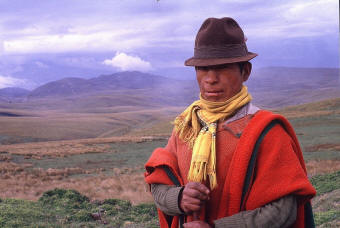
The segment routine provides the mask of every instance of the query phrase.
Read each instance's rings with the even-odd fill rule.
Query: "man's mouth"
[[[215,90],[217,91],[213,90],[215,91],[207,91],[204,93],[208,96],[217,96],[222,95],[220,94],[224,91],[219,91]]]

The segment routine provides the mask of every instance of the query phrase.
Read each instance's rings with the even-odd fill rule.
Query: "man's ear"
[[[247,81],[250,75],[252,68],[252,64],[250,62],[246,62],[243,68],[242,75],[243,82]]]

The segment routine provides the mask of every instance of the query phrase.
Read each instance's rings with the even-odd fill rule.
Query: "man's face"
[[[243,82],[247,80],[249,76],[251,69],[251,63],[246,63],[241,73],[238,63],[231,63],[229,64],[220,65],[212,66],[200,67],[196,67],[196,73],[197,79],[200,89],[201,94],[204,99],[210,101],[225,101],[237,94],[241,90]]]

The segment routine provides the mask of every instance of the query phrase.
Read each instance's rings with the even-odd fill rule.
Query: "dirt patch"
[[[332,172],[340,170],[340,160],[310,160],[312,161],[307,161],[306,164],[307,172],[309,176],[312,176],[321,174],[332,173]]]

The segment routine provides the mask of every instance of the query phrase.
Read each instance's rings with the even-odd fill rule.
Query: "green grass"
[[[318,225],[320,225],[328,223],[337,219],[340,217],[340,210],[328,210],[330,211],[322,212],[318,212],[314,213],[315,224]]]
[[[20,136],[14,136],[4,135],[0,135],[0,145],[6,145],[10,144],[23,143],[38,142],[39,140],[38,138],[34,138],[25,136],[26,137]]]
[[[340,128],[340,115],[328,115],[316,117],[305,117],[295,118],[289,119],[295,130],[298,136],[300,142],[304,147],[312,145],[323,144],[334,143],[339,142]]]
[[[317,114],[310,116],[292,117],[288,119],[294,128],[300,143],[302,149],[304,153],[305,160],[326,160],[335,159],[340,160],[340,151],[333,149],[321,149],[317,151],[310,151],[315,146],[326,144],[339,144],[340,130],[340,99],[334,99],[332,105],[327,105],[331,100],[302,105],[282,110],[283,113],[288,110],[299,111],[306,111],[306,114],[319,111],[322,111],[332,109],[327,115],[321,115]]]
[[[32,164],[32,167],[26,169],[41,168],[46,169],[50,168],[59,169],[79,167],[85,170],[100,168],[102,168],[106,174],[113,174],[112,170],[115,168],[130,168],[143,167],[153,150],[158,147],[164,147],[168,141],[164,139],[158,139],[160,140],[155,140],[139,142],[122,142],[110,143],[110,150],[100,153],[89,153],[72,155],[65,157],[55,157],[57,158],[43,157],[40,159],[28,158],[23,155],[12,154],[11,157],[13,162],[21,164],[22,163],[28,163]]]
[[[317,194],[319,195],[330,192],[337,189],[340,189],[340,171],[339,171],[332,173],[328,174],[315,176],[311,178],[311,182],[316,189],[317,190]]]
[[[88,198],[73,190],[56,189],[44,193],[40,199],[36,202],[24,200],[10,199],[3,199],[0,203],[0,227],[105,227],[122,227],[127,224],[134,225],[137,227],[158,227],[157,212],[154,204],[142,204],[134,206],[128,201],[113,199],[109,199],[102,202],[90,202]],[[97,213],[102,212],[101,220],[94,220],[90,213]]]
[[[340,208],[337,206],[340,202],[340,171],[338,171],[328,174],[315,176],[311,178],[311,182],[317,191],[317,198],[313,204],[314,212],[315,224],[318,226],[322,225],[325,227],[335,227],[336,223],[340,221]]]

